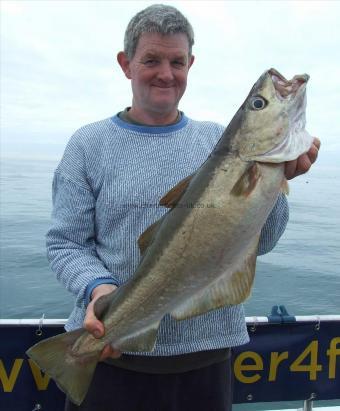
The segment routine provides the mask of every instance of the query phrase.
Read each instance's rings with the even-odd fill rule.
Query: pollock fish
[[[75,404],[80,404],[85,397],[102,350],[109,343],[116,349],[125,352],[153,351],[160,321],[169,312],[175,319],[180,320],[205,313],[223,306],[239,304],[249,296],[253,282],[258,244],[260,232],[281,191],[287,187],[284,175],[284,162],[295,158],[309,150],[313,139],[305,129],[306,85],[310,76],[305,74],[295,76],[289,81],[274,69],[270,69],[262,74],[222,135],[209,157],[195,173],[181,181],[160,200],[160,204],[170,209],[160,220],[150,226],[138,240],[141,252],[141,261],[132,278],[112,293],[102,297],[95,303],[95,313],[105,326],[105,335],[100,339],[96,339],[84,329],[68,332],[45,340],[33,346],[27,353],[58,385]]]

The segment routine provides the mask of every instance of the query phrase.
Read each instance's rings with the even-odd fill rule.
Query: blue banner
[[[64,331],[63,327],[57,326],[44,326],[42,330],[42,335],[37,335],[38,327],[28,326],[0,326],[0,410],[17,411],[30,411],[37,409],[37,405],[41,406],[40,410],[59,411],[63,410],[64,398],[64,394],[57,388],[56,384],[45,375],[40,370],[25,354],[25,351],[34,344],[44,339],[60,333]]]
[[[340,322],[332,321],[324,321],[319,324],[298,322],[287,324],[267,324],[255,327],[255,331],[252,331],[253,327],[249,326],[248,329],[251,339],[250,343],[239,348],[234,351],[234,370],[235,378],[234,403],[302,400],[311,398],[312,394],[315,400],[340,399]]]
[[[234,403],[300,400],[309,399],[313,393],[316,400],[340,398],[340,322],[332,321],[322,321],[319,326],[314,323],[297,322],[289,324],[259,324],[247,327],[252,341],[234,350]],[[48,377],[42,373],[35,363],[26,357],[25,352],[29,347],[45,338],[63,332],[62,326],[43,326],[42,335],[36,333],[38,326],[0,326],[0,410],[31,411],[39,404],[42,410],[59,411],[63,409],[64,395]]]

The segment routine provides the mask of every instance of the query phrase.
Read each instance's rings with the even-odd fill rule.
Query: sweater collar
[[[152,126],[133,124],[125,121],[120,118],[118,114],[112,117],[111,120],[119,127],[132,131],[149,134],[160,134],[169,133],[180,130],[187,125],[189,119],[185,115],[182,111],[181,113],[181,119],[174,124],[169,125],[165,126]]]

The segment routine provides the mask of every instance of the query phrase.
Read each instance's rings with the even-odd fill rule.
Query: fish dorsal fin
[[[162,222],[164,217],[161,217],[161,218],[152,224],[148,227],[146,229],[140,236],[137,240],[141,255],[143,255],[148,247],[152,243],[154,236]]]
[[[147,328],[139,331],[134,335],[120,339],[112,346],[116,349],[126,352],[149,352],[153,350],[156,342],[158,330],[160,322],[156,320],[156,322],[152,324]]]
[[[162,197],[159,203],[159,204],[168,208],[172,208],[176,206],[183,194],[187,188],[193,176],[194,175],[190,175],[182,180],[175,186],[166,194]]]
[[[234,305],[242,303],[245,299],[249,297],[255,274],[256,258],[259,238],[258,235],[252,245],[251,250],[246,257],[242,265],[231,274],[228,273],[217,280],[210,286],[197,295],[190,299],[180,306],[175,309],[171,314],[175,319],[180,320],[186,319],[194,316],[203,314],[209,311],[229,305]]]
[[[246,197],[251,194],[251,193],[255,188],[260,177],[260,170],[256,162],[251,164],[240,178],[235,184],[230,193],[238,197],[242,195]]]

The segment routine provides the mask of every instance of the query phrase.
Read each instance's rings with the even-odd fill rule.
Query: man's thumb
[[[84,322],[84,328],[96,338],[100,338],[103,336],[104,332],[104,327],[102,323],[98,320],[94,314],[93,309],[93,303],[89,303],[91,304],[91,306],[89,305],[87,313]]]

